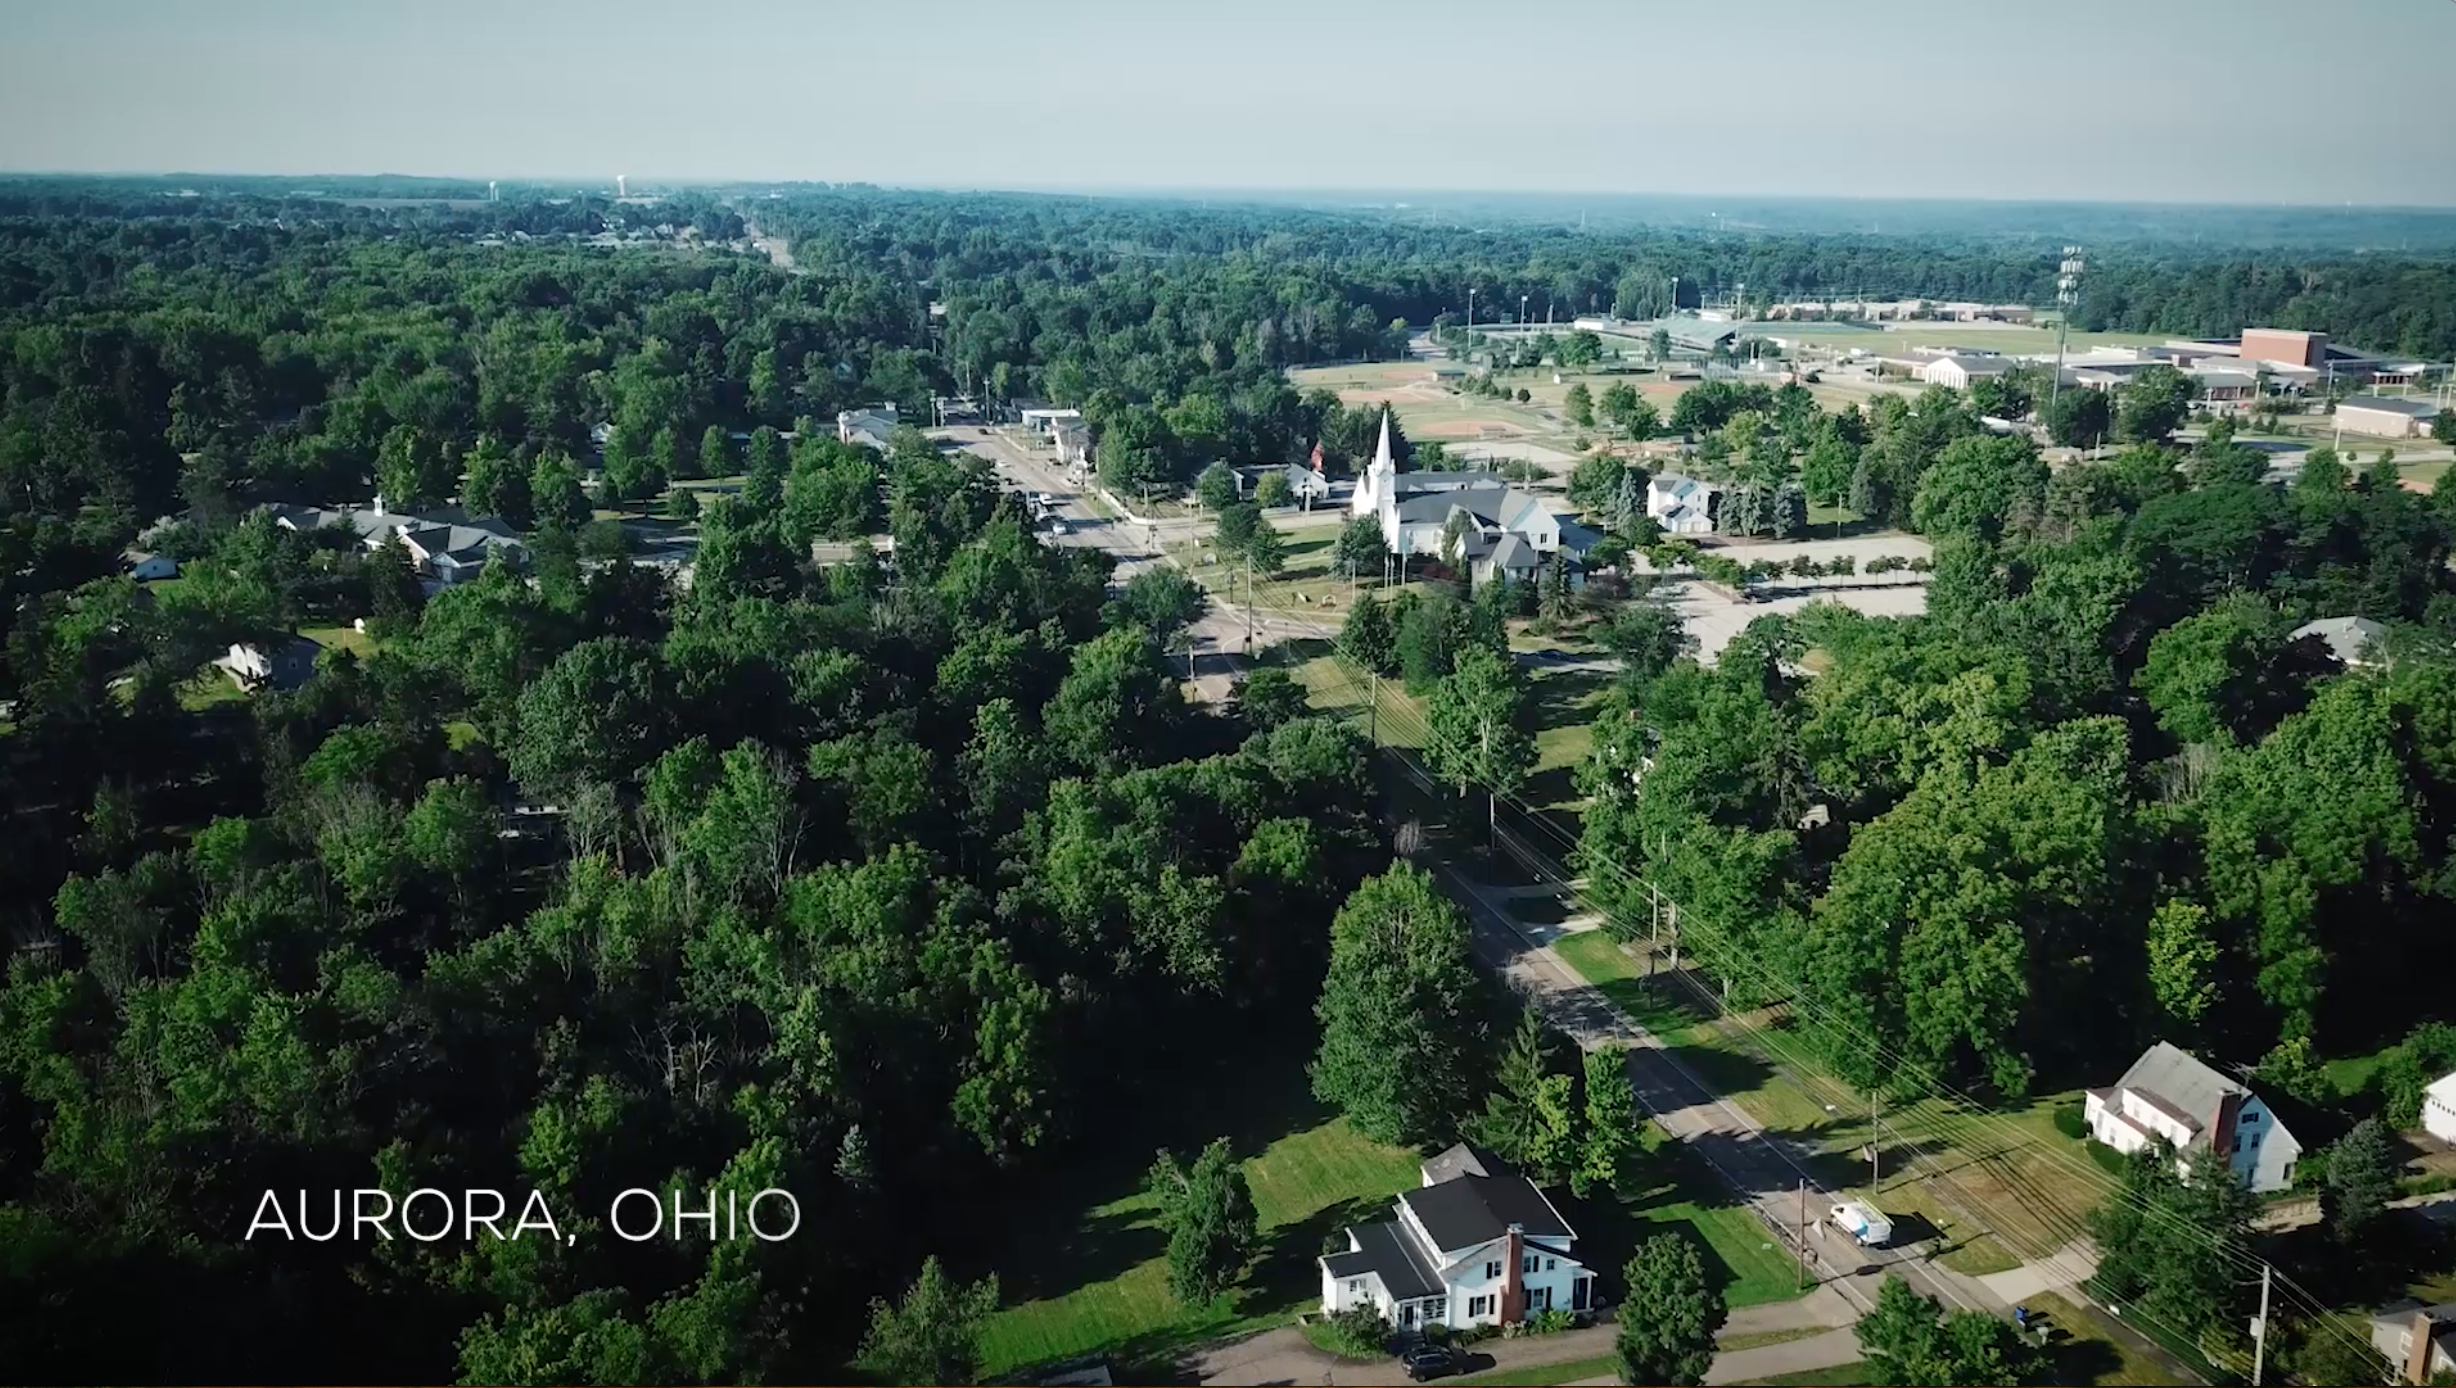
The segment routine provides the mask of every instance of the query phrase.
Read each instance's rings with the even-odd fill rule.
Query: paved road
[[[1720,1333],[1726,1339],[1786,1332],[1819,1331],[1794,1341],[1720,1353],[1706,1381],[1724,1383],[1851,1363],[1861,1358],[1851,1327],[1859,1312],[1828,1287],[1797,1300],[1734,1310]],[[1395,1362],[1344,1360],[1317,1349],[1293,1326],[1248,1336],[1207,1350],[1190,1366],[1201,1383],[1223,1385],[1388,1383],[1394,1380]],[[1611,1353],[1617,1328],[1609,1323],[1540,1337],[1488,1340],[1470,1349],[1469,1374],[1534,1367],[1602,1356]]]
[[[1470,916],[1476,952],[1485,963],[1542,1008],[1548,1020],[1586,1050],[1613,1043],[1627,1048],[1632,1078],[1640,1101],[1667,1132],[1690,1146],[1765,1223],[1769,1237],[1795,1250],[1806,1241],[1815,1278],[1834,1285],[1866,1309],[1869,1299],[1852,1276],[1866,1271],[1894,1273],[1948,1308],[2005,1310],[1978,1282],[1926,1261],[1921,1248],[1862,1250],[1835,1233],[1821,1217],[1836,1199],[1807,1170],[1807,1154],[1768,1132],[1753,1115],[1721,1096],[1549,949],[1528,938],[1505,907],[1445,862],[1434,867]]]

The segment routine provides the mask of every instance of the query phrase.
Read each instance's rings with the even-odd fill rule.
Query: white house
[[[311,679],[323,646],[310,638],[294,635],[277,644],[269,651],[254,643],[233,643],[226,654],[210,663],[224,671],[243,689],[294,689]]]
[[[1929,384],[1942,385],[1958,390],[1967,388],[1972,379],[2003,375],[2017,364],[2011,359],[1999,356],[1951,354],[1937,357],[1919,370],[1920,379]]]
[[[124,570],[128,577],[140,583],[176,577],[178,570],[178,563],[167,555],[131,548],[123,551],[122,560]]]
[[[2316,620],[2295,629],[2289,636],[2290,643],[2314,638],[2324,645],[2332,657],[2341,665],[2351,668],[2376,664],[2375,653],[2387,630],[2382,623],[2366,617],[2352,616]]]
[[[1539,1189],[1478,1148],[1460,1143],[1421,1165],[1422,1186],[1398,1196],[1388,1221],[1347,1227],[1347,1250],[1321,1256],[1323,1314],[1368,1304],[1402,1332],[1436,1324],[1452,1327],[1514,1323],[1544,1309],[1589,1310],[1596,1304],[1595,1274],[1572,1255],[1576,1234]]]
[[[2425,1306],[2409,1298],[2392,1305],[2370,1319],[2371,1343],[2383,1358],[2382,1378],[2391,1367],[2401,1381],[2418,1384],[2429,1382],[2437,1375],[2456,1371],[2456,1302]]]
[[[898,407],[892,402],[884,402],[879,405],[859,410],[840,412],[837,417],[837,434],[840,442],[863,445],[884,452],[899,421]]]
[[[2422,1112],[2422,1126],[2429,1135],[2456,1146],[2456,1072],[2438,1080],[2424,1090]]]
[[[2177,1150],[2179,1164],[2187,1169],[2202,1151],[2223,1155],[2235,1176],[2259,1194],[2290,1187],[2301,1145],[2256,1094],[2173,1045],[2161,1041],[2148,1049],[2112,1088],[2085,1092],[2085,1121],[2095,1139],[2128,1154],[2162,1141]]]
[[[1666,533],[1677,535],[1697,535],[1713,533],[1723,490],[1720,486],[1677,474],[1665,473],[1649,479],[1646,498],[1646,514],[1658,521]]]

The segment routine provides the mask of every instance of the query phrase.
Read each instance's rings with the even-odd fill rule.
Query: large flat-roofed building
[[[2313,368],[2322,367],[2328,359],[2328,334],[2319,332],[2258,328],[2247,328],[2242,334],[2237,354],[2244,361],[2268,361]]]
[[[2407,438],[2427,433],[2433,419],[2441,412],[2436,404],[2427,400],[2383,397],[2349,397],[2338,404],[2335,417],[2337,425],[2346,431],[2387,438]]]

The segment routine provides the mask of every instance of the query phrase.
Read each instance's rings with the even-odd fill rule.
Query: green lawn
[[[1832,1367],[1745,1381],[1733,1388],[1859,1388],[1874,1382],[1870,1367],[1861,1361]]]
[[[298,633],[328,649],[348,650],[362,660],[374,653],[377,643],[366,634],[350,626],[302,627]]]
[[[1875,1116],[1888,1160],[1878,1201],[1910,1238],[1934,1240],[1947,1267],[1972,1276],[2002,1271],[2059,1248],[2084,1214],[2098,1202],[2101,1179],[2078,1145],[2052,1128],[2052,1110],[2071,1095],[2041,1096],[2019,1109],[1990,1114],[1983,1125],[1935,1100],[1886,1107]],[[1767,1126],[1818,1153],[1815,1175],[1828,1188],[1865,1191],[1870,1172],[1860,1154],[1872,1135],[1869,1103],[1824,1075],[1797,1036],[1763,1015],[1714,1020],[1702,1014],[1687,991],[1665,978],[1649,984],[1640,963],[1599,930],[1566,937],[1554,944],[1555,953],[1667,1046],[1675,1058]]]
[[[1132,1358],[1211,1338],[1284,1323],[1318,1300],[1317,1258],[1324,1236],[1354,1218],[1366,1217],[1419,1178],[1415,1153],[1367,1141],[1340,1119],[1324,1119],[1301,1099],[1303,1073],[1293,1062],[1273,1061],[1294,1083],[1276,1085],[1286,1118],[1302,1125],[1269,1140],[1243,1163],[1261,1225],[1264,1250],[1243,1287],[1203,1307],[1184,1308],[1168,1293],[1163,1240],[1153,1203],[1138,1188],[1151,1149],[1166,1140],[1183,1155],[1202,1139],[1163,1131],[1142,1138],[1121,1136],[1116,1157],[1082,1184],[1106,1184],[1108,1198],[1078,1209],[1058,1230],[1026,1230],[1008,1270],[1032,1269],[1033,1284],[1020,1302],[1004,1307],[983,1329],[984,1369],[993,1374],[1098,1351]],[[1200,1132],[1270,1123],[1271,1114],[1210,1118],[1187,1115]],[[1157,1126],[1176,1126],[1172,1115]]]
[[[2055,1294],[2044,1294],[2026,1302],[2033,1315],[2044,1313],[2054,1334],[2048,1351],[2053,1365],[2052,1382],[2109,1385],[2176,1385],[2187,1381],[2172,1375],[2158,1359],[2134,1349],[2126,1339],[2118,1336],[2096,1315]]]
[[[1531,1388],[1541,1385],[1561,1385],[1591,1378],[1611,1376],[1618,1372],[1615,1357],[1608,1355],[1494,1371],[1459,1378],[1454,1382],[1464,1385],[1519,1385]]]
[[[1704,1162],[1659,1128],[1648,1125],[1636,1182],[1615,1193],[1595,1191],[1582,1200],[1555,1194],[1580,1236],[1580,1251],[1616,1285],[1620,1268],[1642,1240],[1666,1232],[1683,1232],[1698,1245],[1709,1276],[1720,1285],[1727,1305],[1736,1308],[1791,1300],[1803,1294],[1798,1265],[1756,1215],[1744,1207]]]
[[[195,712],[220,704],[244,702],[249,695],[222,668],[209,666],[178,685],[176,699],[183,710]]]

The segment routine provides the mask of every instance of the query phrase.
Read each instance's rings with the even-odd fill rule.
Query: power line
[[[1946,1110],[1933,1116],[1937,1132],[1961,1136],[1986,1132],[1989,1125],[2006,1125],[2009,1120],[1982,1111],[1954,1112],[1954,1108],[1980,1110],[1980,1102],[1950,1085],[1918,1063],[1890,1048],[1873,1036],[1862,1036],[1847,1022],[1838,1023],[1828,1014],[1821,1017],[1814,1003],[1802,1004],[1797,984],[1750,960],[1743,950],[1722,950],[1727,965],[1734,963],[1779,986],[1772,992],[1796,1013],[1803,1012],[1852,1041],[1870,1058],[1887,1062],[1898,1080],[1905,1075],[1932,1091],[1927,1095]],[[2099,1187],[2104,1197],[2129,1204],[2142,1217],[2197,1239],[2235,1266],[2268,1274],[2267,1263],[2132,1193],[2089,1162],[2071,1157],[2016,1133],[2003,1149],[2007,1153],[2028,1149]],[[2075,1237],[2087,1234],[2086,1228],[2008,1164],[1998,1175],[2008,1185],[2018,1186],[2036,1207],[2038,1222],[2051,1233],[2065,1232]],[[2310,1320],[2323,1323],[2351,1344],[2368,1344],[2343,1326],[2325,1305],[2284,1274],[2274,1276]],[[1559,841],[1576,849],[1555,824],[1514,795],[1502,796],[1525,818]],[[1617,863],[1586,864],[1590,869],[1598,867],[1647,892],[1651,898],[1668,901],[1656,888]],[[1352,657],[1334,644],[1331,651],[1333,666],[1349,693],[1356,693]],[[1402,767],[1431,793],[1440,794],[1443,788],[1429,778],[1401,748],[1390,748]],[[1760,1042],[1798,1067],[1797,1056],[1768,1040],[1761,1029],[1742,1019],[1729,1017]],[[1722,1011],[1709,992],[1692,977],[1681,977],[1710,1006]],[[2162,1329],[2179,1340],[2183,1338],[2170,1327],[2161,1327],[2135,1305],[2132,1318]],[[1410,713],[1404,717],[1420,738],[1429,735],[1429,728]],[[1372,715],[1377,722],[1380,714],[1378,680],[1372,694]],[[1999,1227],[1988,1231],[2007,1242],[2023,1242]],[[1575,895],[1566,871],[1551,873]],[[1273,603],[1273,608],[1303,620],[1303,615]],[[1614,914],[1608,907],[1588,901],[1610,919]],[[1672,903],[1674,910],[1684,919],[1694,920]],[[1721,935],[1711,924],[1706,926],[1710,936]],[[1932,1173],[1932,1178],[1950,1180],[1944,1173]]]

